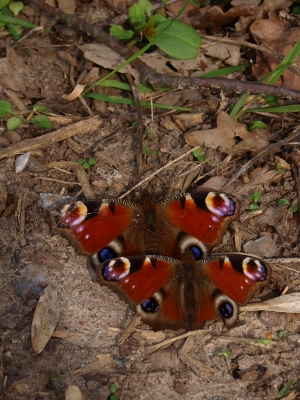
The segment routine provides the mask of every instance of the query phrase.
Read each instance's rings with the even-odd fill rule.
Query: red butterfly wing
[[[52,213],[51,220],[54,227],[60,233],[68,238],[72,244],[76,247],[79,253],[87,255],[91,255],[96,253],[107,245],[121,234],[132,225],[135,215],[139,213],[139,207],[133,204],[116,200],[103,200],[98,202],[92,201],[82,202],[78,201],[74,203],[64,205],[60,207]]]
[[[238,318],[238,305],[246,304],[261,288],[268,285],[271,277],[271,270],[269,266],[261,260],[250,255],[239,253],[230,253],[227,255],[217,254],[206,260],[201,261],[197,263],[197,271],[199,287],[200,303],[199,309],[194,317],[194,322],[191,324],[193,329],[201,326],[205,320],[213,319],[218,316],[224,318],[227,327],[234,326]]]
[[[159,204],[160,210],[161,228],[164,233],[164,254],[177,258],[181,258],[186,249],[185,245],[191,242],[185,239],[184,234],[187,234],[201,242],[208,247],[206,254],[214,247],[222,241],[223,236],[231,221],[236,220],[239,214],[239,201],[226,194],[203,190],[199,190],[191,194],[186,194],[168,199]],[[182,237],[182,243],[177,241]]]
[[[128,303],[137,306],[137,311],[141,314],[143,321],[149,324],[156,330],[170,328],[175,329],[188,327],[185,313],[181,306],[180,297],[180,286],[177,280],[176,271],[180,272],[181,267],[179,261],[167,257],[149,256],[135,257],[123,257],[107,261],[97,267],[96,271],[99,283],[110,287],[123,296]]]

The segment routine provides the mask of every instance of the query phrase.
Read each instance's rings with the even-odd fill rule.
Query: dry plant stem
[[[74,171],[79,182],[81,186],[85,196],[87,200],[93,200],[95,199],[95,195],[89,183],[87,175],[83,167],[77,163],[75,162],[65,161],[62,161],[58,162],[50,162],[47,166],[48,169],[54,168],[59,167],[57,168],[70,169]]]
[[[141,82],[151,87],[155,90],[166,87],[171,88],[178,88],[182,89],[187,88],[197,89],[198,88],[221,89],[225,91],[235,91],[239,93],[243,93],[248,92],[253,93],[273,95],[278,97],[282,97],[295,100],[300,102],[300,91],[290,90],[285,88],[250,82],[246,82],[221,78],[203,78],[179,76],[170,76],[157,73],[138,58],[131,63],[140,72]],[[129,48],[119,42],[116,38],[111,36],[101,29],[100,25],[93,25],[87,24],[84,20],[73,15],[69,15],[64,13],[59,9],[51,7],[42,0],[25,0],[24,3],[35,5],[46,12],[47,14],[56,18],[60,21],[77,30],[81,30],[87,33],[98,41],[103,43],[114,50],[127,59],[134,55]]]
[[[281,60],[283,60],[285,56],[280,53],[277,52],[272,49],[268,49],[262,46],[252,43],[245,41],[227,38],[225,37],[220,37],[205,35],[201,34],[202,38],[206,39],[213,42],[220,42],[229,44],[238,45],[254,49],[261,52],[275,57]]]
[[[300,135],[300,128],[296,128],[291,135],[284,139],[279,142],[269,145],[265,146],[264,149],[245,164],[221,189],[225,191],[229,189],[226,189],[241,176],[246,173],[249,168],[257,161],[264,157],[268,154],[273,151],[275,151]]]
[[[13,156],[18,154],[22,154],[26,152],[35,150],[44,147],[48,147],[52,145],[57,142],[61,141],[77,134],[83,134],[90,133],[99,128],[102,122],[103,121],[98,117],[99,116],[80,121],[76,123],[36,138],[32,139],[26,139],[11,146],[7,148],[0,150],[0,159]]]
[[[131,87],[132,92],[134,97],[135,107],[137,114],[138,123],[137,130],[136,135],[137,133],[137,176],[136,183],[140,180],[142,172],[143,165],[142,154],[142,147],[143,133],[144,129],[142,117],[141,110],[140,102],[137,88],[135,84],[134,80],[130,74],[126,74],[127,79]]]
[[[186,156],[187,155],[191,153],[195,150],[201,147],[199,146],[193,148],[187,152],[173,160],[164,166],[160,168],[149,176],[144,179],[134,186],[129,190],[119,197],[119,199],[121,199],[127,196],[127,195],[146,182],[150,180],[160,172],[162,171]]]

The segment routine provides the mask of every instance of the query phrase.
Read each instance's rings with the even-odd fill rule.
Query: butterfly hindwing
[[[189,329],[201,328],[205,321],[222,317],[227,327],[233,327],[238,319],[238,306],[244,304],[262,287],[268,285],[270,278],[270,269],[263,261],[255,257],[239,253],[231,255],[215,255],[205,260],[195,261],[191,254],[186,254],[181,261],[167,257],[157,256],[151,256],[123,257],[105,262],[97,267],[96,271],[99,283],[110,287],[123,296],[128,303],[136,306],[136,310],[142,317],[143,321],[152,326],[155,330],[184,328]]]

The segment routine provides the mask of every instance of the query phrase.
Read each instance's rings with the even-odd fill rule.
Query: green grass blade
[[[285,71],[293,62],[295,58],[299,55],[300,51],[300,41],[298,41],[292,49],[281,62],[278,67],[274,70],[271,76],[268,81],[268,84],[273,85],[281,76]]]
[[[278,113],[291,112],[289,113],[296,112],[300,112],[300,104],[296,104],[298,105],[291,105],[274,107],[270,107],[250,108],[244,111],[247,112],[254,112],[252,113],[259,112]]]
[[[126,98],[115,96],[110,96],[102,94],[96,93],[92,93],[90,94],[86,94],[83,96],[90,98],[92,98],[98,100],[109,102],[120,104],[135,105],[135,104],[134,100]],[[159,109],[177,110],[180,111],[192,111],[192,109],[183,107],[175,106],[170,106],[162,104],[157,103],[153,103],[142,101],[140,103],[141,106],[151,108],[151,107]]]
[[[201,75],[199,76],[202,78],[212,78],[221,77],[241,70],[250,66],[252,65],[250,64],[244,64],[246,65],[233,66],[229,67],[221,68],[220,69],[208,72]]]
[[[6,24],[13,24],[21,26],[27,28],[32,28],[32,29],[37,27],[37,25],[35,25],[26,21],[22,20],[21,20],[17,18],[6,16],[0,14],[0,22],[4,22]]]

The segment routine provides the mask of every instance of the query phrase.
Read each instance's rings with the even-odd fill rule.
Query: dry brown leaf
[[[254,303],[241,307],[241,311],[271,311],[275,312],[296,313],[300,313],[300,293],[293,293],[286,295],[277,297],[266,301],[261,303]]]
[[[248,132],[245,125],[234,120],[225,112],[221,111],[217,117],[217,128],[205,130],[199,130],[186,133],[184,137],[187,143],[192,146],[203,146],[216,149],[219,148],[223,153],[235,155],[242,154],[249,151],[256,152],[262,147],[268,144],[270,135],[268,131],[259,129],[255,129],[253,132]],[[239,142],[236,139],[237,137],[243,140]]]
[[[31,336],[32,346],[35,353],[40,353],[44,348],[48,342],[56,326],[59,319],[60,313],[60,307],[57,293],[55,289],[50,285],[44,290],[44,292],[40,298],[35,310],[32,322]]]
[[[233,21],[242,16],[244,17],[248,16],[252,14],[251,10],[245,6],[233,7],[224,13],[219,6],[208,6],[198,9],[194,7],[194,9],[190,8],[189,12],[187,17],[182,18],[181,21],[186,23],[192,26],[196,29],[215,29],[232,23]],[[179,11],[184,3],[184,1],[180,2],[175,2],[167,6],[167,8],[171,16],[175,16]]]
[[[269,13],[269,19],[259,19],[254,22],[250,28],[251,33],[257,43],[265,47],[274,49],[276,51],[284,55],[288,54],[294,45],[299,41],[300,35],[300,27],[294,27],[287,29],[286,25],[279,18],[277,14],[273,13]],[[267,74],[270,70],[274,70],[278,66],[280,61],[273,56],[258,53],[258,57],[257,62],[253,65],[252,70],[253,75],[258,79]],[[288,70],[276,81],[275,85],[281,86],[281,85],[294,90],[300,90],[300,76],[299,71],[292,70]],[[299,62],[299,56],[295,59]]]

